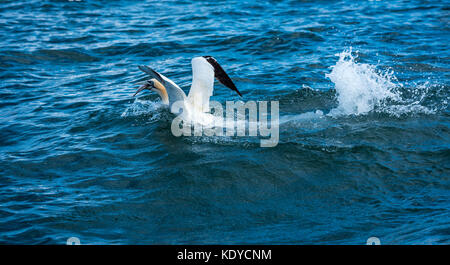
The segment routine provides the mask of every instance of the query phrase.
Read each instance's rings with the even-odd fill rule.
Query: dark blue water
[[[0,10],[0,243],[35,244],[65,244],[68,237],[79,237],[82,244],[262,243],[267,244],[364,244],[369,237],[379,237],[382,244],[450,244],[450,114],[448,105],[450,94],[450,10],[448,1],[263,1],[213,1],[191,3],[187,1],[78,1],[25,1],[1,1]],[[170,131],[171,114],[163,107],[155,93],[143,93],[136,99],[131,96],[138,87],[132,82],[145,77],[136,66],[148,64],[173,80],[188,92],[191,80],[191,57],[211,54],[221,63],[247,100],[278,100],[280,105],[280,142],[275,148],[261,148],[258,139],[233,137],[174,137]],[[213,99],[221,102],[240,99],[217,82]]]

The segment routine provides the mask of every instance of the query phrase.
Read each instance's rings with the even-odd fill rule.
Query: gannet
[[[230,78],[219,64],[216,59],[210,56],[202,56],[193,58],[191,62],[193,75],[191,88],[187,96],[181,88],[168,78],[147,66],[139,66],[139,69],[146,73],[152,78],[148,80],[135,92],[134,96],[146,89],[153,91],[159,94],[163,104],[167,105],[173,113],[172,106],[175,102],[182,101],[184,118],[204,124],[211,122],[212,116],[210,113],[209,100],[213,93],[214,83],[214,77],[221,83],[235,92],[241,97],[243,96],[238,90]]]

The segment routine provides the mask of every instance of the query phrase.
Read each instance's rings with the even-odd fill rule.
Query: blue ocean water
[[[82,244],[364,244],[369,237],[378,237],[382,244],[450,244],[450,114],[448,105],[450,94],[450,9],[447,1],[56,1],[0,1],[0,244],[65,244],[68,237],[79,237]],[[142,93],[136,98],[131,97],[138,86],[133,82],[146,77],[136,66],[143,64],[149,65],[174,81],[187,92],[191,82],[191,58],[203,55],[215,56],[247,100],[278,100],[280,105],[280,140],[275,148],[260,148],[258,139],[233,137],[174,137],[170,131],[171,114],[163,107],[155,93]],[[237,95],[216,82],[213,99],[220,102],[240,99]]]

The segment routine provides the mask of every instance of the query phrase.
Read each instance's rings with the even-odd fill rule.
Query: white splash
[[[159,101],[153,102],[155,101],[145,100],[141,100],[137,98],[134,101],[130,106],[129,105],[121,115],[121,117],[127,117],[138,116],[147,114],[155,112],[159,109],[164,107],[163,103]]]
[[[398,117],[402,115],[415,114],[433,114],[447,106],[446,100],[439,101],[436,106],[429,106],[425,101],[427,97],[438,92],[443,89],[435,85],[431,85],[427,82],[421,85],[413,84],[408,88],[398,82],[392,71],[379,71],[375,66],[367,64],[355,62],[351,48],[336,55],[340,57],[337,63],[331,67],[331,73],[325,75],[334,83],[338,106],[330,111],[326,116],[336,117],[344,115],[363,115],[372,111]]]
[[[394,82],[395,78],[392,73],[387,72],[383,73],[379,71],[372,65],[361,63],[356,63],[350,49],[338,54],[339,59],[335,66],[331,66],[332,72],[326,75],[335,85],[337,99],[339,105],[328,114],[332,116],[349,115],[353,114],[356,115],[365,114],[373,110],[383,102],[388,99],[395,100],[400,100],[400,96],[394,92],[396,85]]]

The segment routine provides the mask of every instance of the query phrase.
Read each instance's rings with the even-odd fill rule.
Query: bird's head
[[[167,91],[164,85],[154,78],[148,80],[140,87],[138,89],[133,96],[135,96],[140,92],[146,89],[158,93],[158,94],[161,98],[161,99],[164,104],[168,104],[169,102]]]

